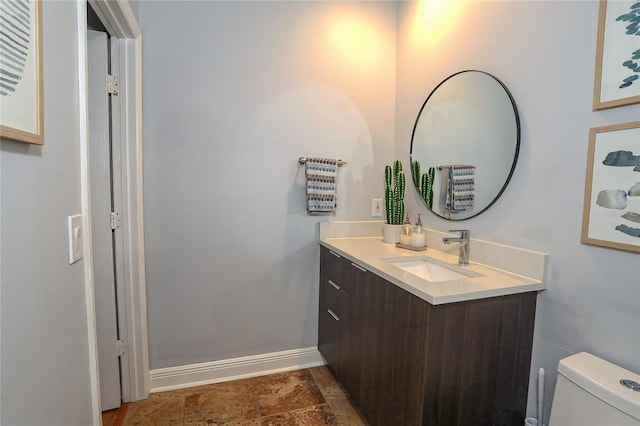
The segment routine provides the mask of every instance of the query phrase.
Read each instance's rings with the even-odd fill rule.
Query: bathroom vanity
[[[324,238],[321,229],[319,321],[319,349],[331,370],[372,425],[523,425],[525,416],[537,291],[544,289],[543,275],[548,260],[545,254],[526,251],[510,256],[513,263],[531,268],[531,261],[542,267],[541,276],[528,277],[474,261],[474,250],[506,260],[501,250],[517,249],[499,245],[488,249],[490,243],[471,240],[471,266],[463,268],[456,265],[458,256],[431,248],[421,255],[382,242],[381,237]],[[435,283],[399,267],[403,258],[416,263],[420,258],[464,274],[453,279],[435,277]],[[445,234],[429,230],[428,240],[435,241]]]
[[[370,424],[396,426],[428,425],[433,426],[522,426],[525,419],[537,292],[543,290],[548,260],[547,254],[470,238],[469,243],[469,265],[458,266],[457,245],[444,246],[443,239],[466,242],[466,229],[458,240],[453,235],[426,229],[427,251],[416,253],[383,242],[381,236],[382,222],[325,222],[320,224],[319,350],[338,380],[343,384]],[[419,198],[433,214],[449,220],[468,219],[486,211],[504,192],[516,167],[520,145],[520,122],[516,105],[506,86],[494,76],[478,70],[464,70],[448,77],[433,90],[418,113],[412,135],[410,152],[412,180]],[[468,253],[464,250],[460,260],[465,263]]]

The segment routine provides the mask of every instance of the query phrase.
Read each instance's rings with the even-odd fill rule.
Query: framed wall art
[[[600,0],[596,56],[595,83],[593,105],[593,109],[597,110],[632,104],[640,103],[640,0]]]
[[[640,253],[640,121],[590,128],[581,241],[585,243]]]
[[[43,120],[44,119],[43,102],[42,43],[41,0],[2,0],[0,6],[3,19],[0,34],[0,138],[35,144],[44,144]]]

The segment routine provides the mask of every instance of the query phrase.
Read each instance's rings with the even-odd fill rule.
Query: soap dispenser
[[[401,245],[410,246],[411,244],[411,240],[412,228],[408,213],[407,212],[406,217],[404,223],[401,230],[400,239],[400,243]]]
[[[424,229],[421,220],[420,214],[418,214],[418,219],[416,223],[411,232],[411,246],[418,248],[424,248],[426,244],[426,237]]]

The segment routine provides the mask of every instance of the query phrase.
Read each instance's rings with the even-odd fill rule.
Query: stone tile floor
[[[321,366],[308,369],[159,393],[151,394],[148,399],[129,404],[123,424],[129,426],[198,425],[295,426],[346,425],[350,426],[367,425],[362,416],[352,405],[346,392],[335,380],[326,366]]]

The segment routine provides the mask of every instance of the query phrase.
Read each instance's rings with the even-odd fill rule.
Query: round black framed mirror
[[[436,87],[427,98],[419,112],[413,129],[410,153],[414,185],[425,205],[435,214],[445,219],[462,220],[476,216],[485,211],[500,197],[509,183],[517,162],[520,145],[520,121],[515,101],[504,84],[490,73],[474,70],[465,70],[449,76]]]

